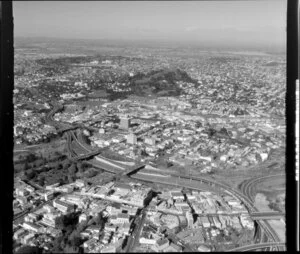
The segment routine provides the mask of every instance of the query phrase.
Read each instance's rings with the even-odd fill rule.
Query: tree
[[[32,169],[27,170],[25,173],[25,177],[26,175],[27,180],[30,180],[34,178],[36,174]]]
[[[27,160],[23,165],[22,170],[23,172],[27,170],[29,168]]]
[[[57,151],[55,151],[54,154],[55,157],[60,157],[61,155],[61,153]]]
[[[43,164],[46,164],[47,162],[46,158],[44,157],[42,158]]]
[[[73,246],[69,244],[67,244],[64,248],[64,253],[78,253],[79,249],[78,251],[78,247]]]
[[[43,160],[38,160],[37,162],[36,160],[35,166],[38,167],[42,166],[43,164]]]
[[[84,168],[81,166],[82,167],[78,167],[78,172],[82,174],[83,173],[85,172]]]
[[[68,172],[73,175],[77,172],[76,164],[73,164],[68,168]]]
[[[23,246],[15,253],[18,254],[39,254],[43,253],[42,249],[38,247],[34,246],[36,247],[30,246]]]
[[[53,249],[51,251],[54,253],[58,253],[62,251],[61,244],[63,240],[64,236],[60,235],[62,236],[60,236],[56,238],[55,239],[53,243]]]
[[[56,217],[55,220],[55,224],[58,229],[62,229],[61,230],[65,228],[65,220],[64,218],[66,217],[62,216],[58,216],[60,217]]]
[[[35,161],[36,160],[36,156],[34,154],[30,153],[27,157],[27,160],[29,163]]]
[[[82,162],[77,162],[77,167],[79,172],[82,173],[85,171],[83,166]]]
[[[69,236],[72,232],[77,224],[78,220],[78,214],[74,213],[70,213],[70,214],[60,216],[55,219],[55,224],[56,222],[57,228],[58,228],[67,232],[64,234]]]
[[[63,184],[67,183],[68,181],[68,176],[66,175],[64,175],[62,181],[63,179]]]
[[[75,176],[70,174],[68,176],[68,181],[69,183],[73,183],[75,180]]]
[[[38,182],[38,183],[40,186],[44,186],[45,182],[45,178],[46,177],[43,176],[39,177]]]
[[[56,171],[60,170],[61,168],[62,170],[62,165],[60,163],[56,162],[55,162],[53,166],[53,167],[55,170]]]
[[[220,133],[225,135],[228,136],[229,136],[226,128],[222,127],[220,130]]]
[[[173,166],[173,163],[169,161],[168,160],[167,165],[168,168]]]
[[[90,164],[84,161],[82,162],[82,166],[85,170],[86,169],[90,167]]]
[[[70,167],[71,163],[68,159],[64,161],[63,164],[63,169],[66,169]]]
[[[79,247],[82,243],[82,241],[80,237],[80,235],[79,237],[77,233],[71,240],[71,242],[70,240],[71,246],[75,247]]]
[[[86,172],[86,174],[87,172],[86,177],[90,178],[96,176],[97,174],[97,172],[93,170],[88,170],[90,171]]]

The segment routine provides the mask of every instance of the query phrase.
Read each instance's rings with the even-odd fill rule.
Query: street
[[[147,212],[147,208],[144,208],[141,212],[141,214],[137,217],[136,217],[134,222],[132,223],[136,223],[137,227],[135,227],[135,228],[128,240],[127,246],[126,247],[125,252],[132,252],[132,251],[138,243],[141,232],[142,231],[146,216]]]

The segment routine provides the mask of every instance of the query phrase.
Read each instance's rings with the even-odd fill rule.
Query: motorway
[[[241,189],[242,193],[246,196],[253,202],[254,202],[255,194],[256,194],[255,190],[255,186],[259,183],[265,181],[266,179],[275,178],[281,178],[286,176],[283,174],[276,174],[274,175],[262,176],[254,178],[251,179],[246,181],[241,185]]]
[[[249,245],[236,248],[226,251],[227,252],[235,252],[239,251],[241,252],[258,250],[271,247],[277,247],[279,246],[284,248],[286,247],[286,243],[280,242],[265,242],[267,243],[262,243]]]
[[[283,219],[281,218],[285,216],[285,213],[283,212],[277,212],[269,211],[271,212],[265,211],[267,212],[253,212],[251,215],[252,219],[256,220],[261,219]]]
[[[132,178],[145,181],[156,182],[162,182],[168,184],[173,184],[174,186],[175,181],[177,186],[186,187],[194,189],[200,189],[196,186],[205,184],[208,186],[230,192],[234,196],[241,200],[248,209],[249,213],[255,212],[259,212],[257,208],[254,206],[251,194],[248,193],[248,188],[242,193],[236,189],[222,183],[200,177],[188,176],[177,174],[169,174],[170,176],[168,179],[160,178],[164,180],[159,180],[157,176],[153,177],[150,175],[145,176],[147,177],[141,175],[141,172],[137,172],[135,175],[131,175]],[[257,220],[257,223],[266,234],[271,241],[275,243],[280,243],[280,239],[274,230],[269,224],[266,220]],[[120,166],[114,167],[112,163],[105,158],[103,156],[101,160],[107,160],[108,163],[101,163],[101,166],[93,160],[89,162],[94,166],[108,171],[116,174],[120,173]],[[56,111],[62,107],[57,108],[52,110],[46,119],[50,120],[52,124],[54,121],[56,126],[60,124],[59,122],[55,122],[52,118],[56,109]],[[72,143],[69,141],[73,139],[68,139],[68,149],[70,154],[73,155],[71,151],[73,150],[71,146]],[[75,138],[75,142],[80,143],[76,137]],[[107,164],[112,165],[107,169]],[[124,172],[126,167],[122,170],[124,174]],[[245,195],[247,192],[250,196]],[[200,188],[202,191],[204,187]],[[75,135],[70,133],[69,135]],[[89,149],[85,149],[86,151]]]
[[[283,174],[276,174],[274,175],[263,176],[259,177],[253,178],[242,183],[241,188],[240,186],[241,191],[244,195],[248,197],[251,202],[254,203],[255,195],[256,194],[255,187],[258,183],[262,182],[268,179],[275,178],[281,178],[286,176]],[[281,218],[286,216],[284,212],[281,213],[277,212],[262,212],[256,211],[252,213],[253,219],[259,220],[263,220],[261,222],[262,225],[263,223],[267,226],[274,236],[277,235],[273,227],[269,224],[268,219],[281,219]],[[260,242],[262,242],[264,237],[264,236],[263,232],[260,236]],[[274,241],[280,241],[280,238],[277,236],[276,239],[273,238]]]

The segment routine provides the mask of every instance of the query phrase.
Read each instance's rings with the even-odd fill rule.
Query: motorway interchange
[[[98,155],[102,150],[92,151],[87,144],[85,144],[80,133],[77,137],[73,128],[60,123],[53,120],[53,115],[63,107],[56,105],[47,116],[46,121],[62,130],[66,131],[68,156],[70,159],[75,161],[81,159],[91,158],[94,156],[101,158],[101,162],[94,160],[89,161],[94,167],[102,169],[118,175],[119,176],[126,174],[132,178],[138,180],[168,184],[172,184],[177,186],[188,187],[194,189],[203,190],[204,187],[197,188],[196,186],[202,186],[204,184],[213,188],[230,192],[234,196],[241,200],[247,208],[250,214],[257,224],[257,232],[255,236],[255,244],[249,246],[245,246],[230,250],[233,251],[248,251],[258,249],[264,249],[277,250],[281,251],[285,250],[285,243],[281,242],[277,234],[267,220],[280,217],[284,217],[284,213],[268,212],[259,212],[257,208],[254,205],[254,191],[253,186],[262,181],[266,180],[268,178],[281,177],[284,175],[273,175],[255,178],[251,179],[241,186],[241,191],[224,184],[201,177],[192,177],[168,172],[167,175],[162,174],[161,176],[155,172],[149,174],[143,174],[143,170],[140,172],[136,172],[146,166],[144,165],[138,165],[138,167],[130,167],[118,164],[118,163]],[[134,231],[132,235],[129,239],[129,246],[127,250],[130,250],[136,243],[138,237],[134,237],[141,233],[145,211],[143,211],[141,220],[138,227]],[[82,148],[83,154],[77,155],[72,147],[75,142],[77,146]]]

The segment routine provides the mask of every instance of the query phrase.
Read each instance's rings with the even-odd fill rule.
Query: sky
[[[279,46],[285,46],[286,36],[286,0],[258,0],[254,1],[248,0],[242,1],[237,1],[17,1],[13,1],[14,31],[16,37],[43,37],[93,39],[134,40],[165,41],[170,41],[217,44]]]

